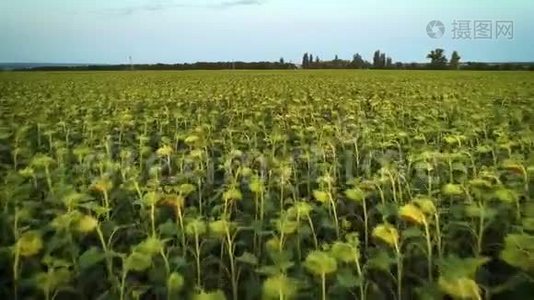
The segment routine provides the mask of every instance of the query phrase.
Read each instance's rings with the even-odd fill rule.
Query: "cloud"
[[[256,5],[260,5],[264,3],[266,1],[258,0],[234,0],[232,1],[226,1],[216,4],[217,7],[224,8],[229,8],[237,6],[243,6]]]
[[[131,15],[140,12],[151,12],[160,11],[172,8],[184,7],[191,6],[186,4],[180,4],[167,1],[153,1],[150,3],[139,5],[132,5],[118,8],[114,8],[97,11],[99,12],[103,12],[107,14],[118,15]]]
[[[153,12],[160,11],[177,8],[201,8],[222,9],[226,9],[240,6],[244,6],[261,5],[265,3],[265,0],[231,0],[221,1],[206,3],[176,3],[166,0],[168,1],[152,1],[152,3],[139,5],[133,5],[125,7],[118,8],[108,9],[104,11],[100,11],[108,14],[117,15],[131,15],[140,12]]]

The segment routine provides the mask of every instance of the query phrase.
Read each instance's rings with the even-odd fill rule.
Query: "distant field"
[[[91,299],[180,299],[187,296],[202,299],[440,299],[446,296],[461,299],[487,299],[501,296],[523,299],[532,293],[534,259],[534,72],[410,71],[303,71],[79,72],[0,72],[0,298]]]

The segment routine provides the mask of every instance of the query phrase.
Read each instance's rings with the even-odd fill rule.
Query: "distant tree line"
[[[378,50],[374,51],[372,63],[363,59],[361,55],[357,53],[353,55],[352,60],[342,60],[337,56],[332,60],[321,61],[318,56],[314,56],[310,52],[303,55],[301,67],[304,69],[395,69],[418,70],[445,70],[449,69],[454,70],[521,70],[534,70],[534,63],[494,63],[472,62],[461,63],[461,57],[457,51],[452,52],[450,59],[446,57],[444,49],[439,48],[432,51],[425,57],[431,61],[428,63],[413,63],[393,62],[392,58],[385,53]]]
[[[324,61],[320,60],[318,56],[313,57],[312,53],[306,53],[303,55],[301,67],[305,69],[404,69],[408,68],[411,64],[404,64],[400,62],[393,63],[392,58],[379,50],[375,50],[372,63],[366,60],[358,53],[353,55],[352,59],[348,60],[339,59],[337,54],[333,60],[326,60]]]
[[[275,62],[242,62],[238,61],[234,62],[202,62],[178,64],[139,64],[131,65],[127,64],[109,65],[97,65],[75,66],[48,66],[20,69],[18,70],[41,71],[83,71],[87,70],[104,71],[135,70],[216,70],[239,69],[252,69],[263,70],[286,69],[296,69],[297,67],[291,63],[285,63],[281,58],[281,61]]]
[[[490,63],[472,62],[468,62],[463,64],[460,68],[462,70],[469,70],[492,71],[513,71],[511,70],[520,71],[534,71],[534,63]]]
[[[460,60],[461,58],[456,50],[451,55],[450,62],[445,55],[445,50],[440,48],[436,48],[438,49],[433,50],[432,49],[426,58],[431,60],[428,66],[431,69],[451,69],[455,70],[459,69],[460,65]]]
[[[303,55],[301,67],[304,69],[367,69],[372,67],[373,65],[367,61],[362,58],[360,54],[355,54],[351,60],[346,60],[340,59],[337,54],[333,60],[321,60],[318,55],[314,57],[312,53],[306,53]]]
[[[496,63],[470,62],[462,63],[460,55],[456,50],[452,52],[450,59],[446,57],[444,49],[439,48],[430,51],[426,57],[430,61],[427,63],[413,63],[393,62],[393,59],[385,53],[378,50],[374,51],[372,62],[367,61],[358,53],[354,54],[352,59],[341,59],[336,54],[333,60],[321,60],[318,56],[311,53],[304,53],[301,65],[285,62],[284,58],[280,58],[279,61],[273,62],[261,61],[263,62],[203,62],[176,64],[139,64],[131,65],[125,64],[113,65],[59,66],[44,66],[28,68],[15,69],[26,71],[62,71],[107,70],[111,71],[124,70],[214,70],[241,69],[271,70],[280,69],[295,69],[299,68],[306,69],[394,69],[417,70],[529,70],[534,71],[534,63]]]

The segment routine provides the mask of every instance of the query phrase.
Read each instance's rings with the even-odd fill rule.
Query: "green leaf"
[[[420,228],[416,227],[409,227],[409,228],[403,231],[402,232],[402,236],[405,238],[403,239],[416,238],[424,237],[424,233]]]
[[[534,218],[534,202],[528,202],[523,204],[521,210],[524,216],[525,215],[526,217],[530,217]]]
[[[102,216],[106,214],[109,210],[95,202],[88,202],[78,205],[83,208],[87,209],[91,211],[97,216]]]
[[[68,268],[73,264],[67,260],[52,256],[47,254],[42,258],[41,262],[47,266],[49,268]]]
[[[276,229],[277,227],[278,232],[283,233],[287,235],[291,234],[295,232],[299,224],[295,221],[289,220],[289,218],[285,217],[281,217],[280,219],[276,220]]]
[[[373,251],[370,254],[370,255],[369,259],[367,263],[370,268],[386,272],[389,272],[391,265],[395,263],[396,261],[394,257],[390,256],[388,252],[382,249],[379,250]]]
[[[459,278],[474,278],[478,268],[488,262],[490,258],[484,257],[461,258],[452,255],[448,257],[443,259],[439,262],[440,268],[440,273],[444,279],[450,278],[452,279]]]
[[[43,272],[37,273],[34,277],[35,282],[39,289],[40,289],[44,292],[48,291],[51,292],[55,291],[59,288],[69,283],[73,277],[73,275],[68,269],[64,268],[58,268],[56,269],[52,269],[47,272]]]
[[[474,188],[486,190],[491,189],[492,185],[492,183],[486,179],[476,178],[469,181],[469,185]]]
[[[163,236],[170,237],[174,237],[176,236],[178,232],[178,228],[176,224],[170,220],[158,226],[158,232]]]
[[[363,282],[363,278],[354,274],[351,270],[347,268],[340,269],[336,276],[337,283],[341,286],[345,288],[352,288],[360,286]]]
[[[464,277],[452,278],[448,278],[440,277],[438,281],[439,286],[442,291],[451,296],[460,299],[482,299],[480,289],[475,281],[472,279]]]
[[[226,298],[223,291],[219,290],[216,290],[218,291],[208,292],[202,291],[194,295],[192,299],[195,300],[225,300]]]
[[[476,151],[479,153],[486,154],[484,153],[489,153],[493,150],[491,146],[489,145],[479,145],[476,147]]]
[[[335,258],[340,262],[348,263],[352,262],[356,262],[359,258],[359,253],[358,249],[357,249],[350,244],[342,242],[336,241],[332,246],[330,250],[331,254]]]
[[[134,252],[137,252],[146,254],[152,256],[158,254],[162,251],[164,246],[164,242],[159,239],[155,237],[149,237],[134,248]]]
[[[279,268],[276,266],[260,266],[256,271],[257,273],[267,275],[276,275],[280,273],[280,268]]]
[[[359,188],[353,188],[351,189],[345,190],[345,194],[347,197],[349,199],[355,202],[359,203],[363,201],[366,197],[365,192]]]
[[[471,217],[482,218],[491,220],[492,219],[497,215],[497,211],[495,209],[488,207],[484,206],[480,206],[474,203],[472,203],[465,207],[465,211],[467,215],[467,216]]]
[[[258,260],[256,256],[253,254],[249,252],[245,252],[240,256],[235,259],[240,262],[254,266],[258,264]]]
[[[496,199],[500,201],[505,203],[512,204],[517,202],[519,198],[516,192],[512,190],[505,188],[498,188],[494,193]]]
[[[395,203],[391,202],[387,202],[385,203],[380,203],[376,205],[376,208],[382,215],[384,219],[387,219],[388,217],[397,215],[398,209],[397,205]]]
[[[83,270],[88,269],[99,263],[103,260],[105,259],[105,255],[99,248],[95,247],[90,248],[80,255],[78,264],[79,264],[80,269]]]
[[[529,231],[534,231],[534,217],[527,217],[522,219],[522,226],[524,230]]]
[[[431,282],[415,288],[415,292],[417,296],[417,299],[422,300],[428,300],[443,299],[443,295],[440,290],[438,284],[435,282]]]
[[[509,234],[505,237],[504,244],[504,249],[501,251],[500,256],[501,259],[510,265],[518,268],[525,271],[529,272],[534,271],[534,236],[532,235],[521,233],[523,234]]]
[[[187,196],[192,193],[196,190],[196,186],[188,183],[183,183],[185,184],[181,184],[178,189],[181,195],[182,194],[183,196]]]
[[[155,192],[147,192],[143,197],[143,203],[144,205],[149,206],[156,205],[160,198],[160,196]]]

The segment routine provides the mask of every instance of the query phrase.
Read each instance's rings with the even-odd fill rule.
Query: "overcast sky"
[[[311,52],[323,59],[331,59],[337,54],[342,58],[349,58],[358,51],[365,59],[371,60],[373,51],[379,49],[385,51],[396,61],[424,61],[429,50],[438,47],[446,48],[448,54],[457,49],[464,60],[489,61],[534,61],[534,5],[531,0],[444,0],[440,1],[414,0],[194,0],[0,0],[0,62],[128,63],[128,57],[132,56],[134,63],[162,63],[241,60],[248,61],[266,60],[273,61],[283,56],[287,61],[300,62],[303,52]],[[493,37],[486,39],[474,39],[474,21],[491,21]],[[440,20],[445,25],[445,33],[441,38],[433,39],[427,35],[427,24],[432,20]],[[460,39],[454,36],[454,20],[469,21],[471,39]],[[513,38],[503,26],[498,38],[497,35],[497,21],[513,21]]]

